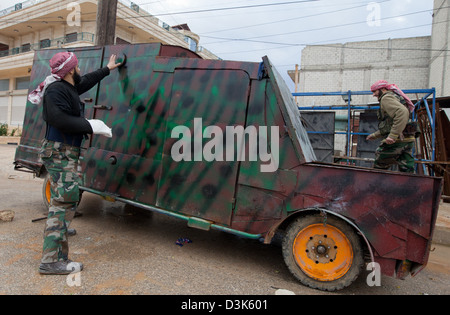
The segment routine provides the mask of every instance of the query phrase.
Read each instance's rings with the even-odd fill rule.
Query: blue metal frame
[[[357,105],[351,105],[351,95],[372,95],[372,91],[353,91],[349,90],[346,92],[315,92],[293,93],[291,94],[295,97],[314,96],[348,96],[347,106],[336,105],[338,106],[323,106],[298,107],[299,110],[348,110],[347,119],[347,132],[335,132],[335,134],[347,134],[347,156],[350,156],[351,135],[370,135],[366,133],[359,133],[351,132],[351,111],[360,109],[367,110],[375,110],[379,109],[379,106],[373,106],[369,105],[365,106]],[[435,127],[435,116],[436,94],[435,88],[430,89],[420,89],[402,90],[406,94],[424,94],[426,95],[415,104],[415,106],[418,110],[421,106],[425,107],[432,130],[432,161],[435,161],[435,155],[436,151],[435,144],[435,136],[436,132]],[[427,99],[432,95],[432,107],[431,112]],[[307,133],[327,134],[327,132],[309,132]],[[413,113],[413,121],[416,121],[415,113]],[[419,160],[422,161],[430,161],[428,160]]]

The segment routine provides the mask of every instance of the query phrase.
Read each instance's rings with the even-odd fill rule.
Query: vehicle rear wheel
[[[50,206],[51,194],[51,187],[50,176],[51,175],[47,174],[44,179],[44,180],[42,188],[42,197],[43,203],[47,210]],[[82,192],[80,189],[79,200],[78,204],[81,202]]]
[[[291,223],[284,238],[282,249],[285,262],[292,274],[303,284],[316,289],[331,291],[339,290],[348,286],[357,278],[360,273],[364,263],[363,252],[359,238],[351,226],[345,222],[334,217],[328,216],[325,223],[322,215],[308,215],[297,219]]]

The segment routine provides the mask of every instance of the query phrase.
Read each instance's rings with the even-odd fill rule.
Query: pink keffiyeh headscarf
[[[371,87],[371,91],[374,92],[383,88],[392,91],[398,95],[404,98],[407,104],[408,108],[410,112],[413,112],[415,107],[411,100],[405,95],[405,93],[394,84],[390,84],[386,81],[385,80],[381,80],[374,83]]]
[[[28,99],[30,102],[37,105],[41,102],[43,96],[46,89],[51,83],[62,80],[68,73],[78,65],[78,59],[73,53],[69,52],[61,52],[54,55],[51,59],[49,63],[51,70],[52,74],[45,79],[36,89],[29,94]]]

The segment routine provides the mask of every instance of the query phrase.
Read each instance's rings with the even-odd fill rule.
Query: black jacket
[[[52,83],[47,88],[44,95],[43,104],[43,117],[47,124],[46,139],[53,141],[66,143],[75,146],[80,146],[84,135],[93,133],[92,129],[88,121],[84,117],[84,104],[80,99],[79,95],[83,94],[92,88],[105,77],[110,74],[109,68],[105,67],[82,76],[81,82],[75,86],[63,80]]]

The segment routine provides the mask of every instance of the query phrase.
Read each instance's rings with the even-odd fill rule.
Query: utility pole
[[[118,0],[98,0],[97,20],[96,29],[96,37],[95,44],[98,46],[113,45],[115,38],[116,20]]]

